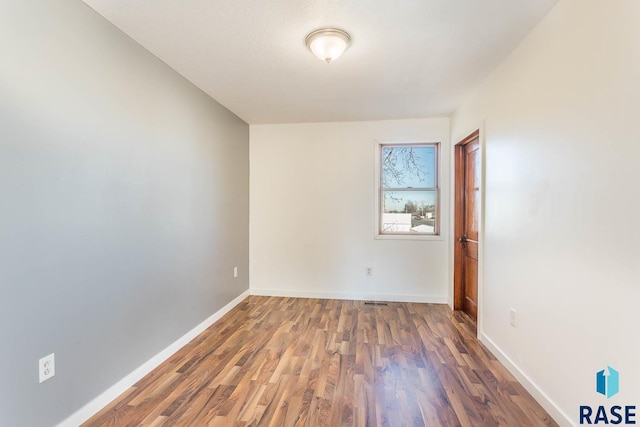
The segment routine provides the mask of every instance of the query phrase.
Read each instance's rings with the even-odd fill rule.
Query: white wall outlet
[[[233,272],[234,278],[237,278],[238,276],[238,267],[236,267],[238,266],[234,267]]]
[[[510,313],[510,325],[515,328],[517,325],[517,314],[515,310],[511,308]]]
[[[366,270],[366,276],[372,276],[372,267],[367,267]]]
[[[55,375],[55,357],[53,353],[44,357],[39,360],[39,382],[41,383],[49,379]]]

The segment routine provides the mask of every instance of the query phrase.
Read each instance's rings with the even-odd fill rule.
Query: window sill
[[[375,237],[376,240],[410,240],[433,241],[443,241],[445,240],[444,236],[440,235],[421,235],[399,234],[376,234]]]

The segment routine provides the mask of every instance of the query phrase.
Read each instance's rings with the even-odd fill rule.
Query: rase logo
[[[607,368],[596,373],[596,391],[601,394],[609,398],[615,395],[619,392],[619,372],[608,365]]]
[[[597,425],[601,424],[604,425],[614,424],[635,425],[636,405],[628,405],[624,406],[616,405],[609,407],[601,405],[596,408],[588,405],[580,405],[580,424]],[[596,392],[604,396],[608,399],[619,393],[620,389],[620,373],[609,365],[606,368],[596,373]]]

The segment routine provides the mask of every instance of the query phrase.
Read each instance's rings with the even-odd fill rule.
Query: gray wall
[[[205,95],[78,0],[17,0],[0,2],[0,335],[0,426],[50,426],[62,420],[232,300],[248,288],[249,127],[246,123]],[[52,352],[56,352],[56,377],[38,385],[38,359]],[[238,265],[241,277],[233,279],[233,267]]]

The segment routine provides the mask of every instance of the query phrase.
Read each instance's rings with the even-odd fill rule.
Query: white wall
[[[637,309],[640,298],[640,232],[637,225],[640,206],[638,179],[640,152],[638,125],[640,117],[640,1],[562,0],[477,92],[452,118],[452,139],[455,143],[485,121],[486,179],[484,299],[480,308],[483,319],[483,340],[498,349],[548,397],[547,406],[564,424],[577,423],[580,404],[640,404],[640,343],[636,329],[640,323]],[[609,400],[595,393],[595,373],[609,364],[621,372],[621,394]],[[509,327],[509,308],[514,307],[518,313],[518,328]]]
[[[0,426],[52,426],[86,404],[248,289],[249,126],[157,59],[78,0],[0,1],[0,306],[0,336],[2,341],[0,362]],[[38,384],[38,359],[55,351],[56,375],[42,384]],[[240,268],[240,277],[233,279],[233,266]]]
[[[445,118],[431,119],[367,122],[272,125],[252,125],[250,129],[251,159],[250,258],[251,292],[284,295],[311,295],[333,297],[446,302],[448,295],[448,207],[449,189],[448,182],[449,120]],[[442,142],[442,161],[443,239],[435,241],[375,240],[374,187],[374,148],[376,139],[387,139]],[[365,277],[367,266],[373,267],[373,277]]]

